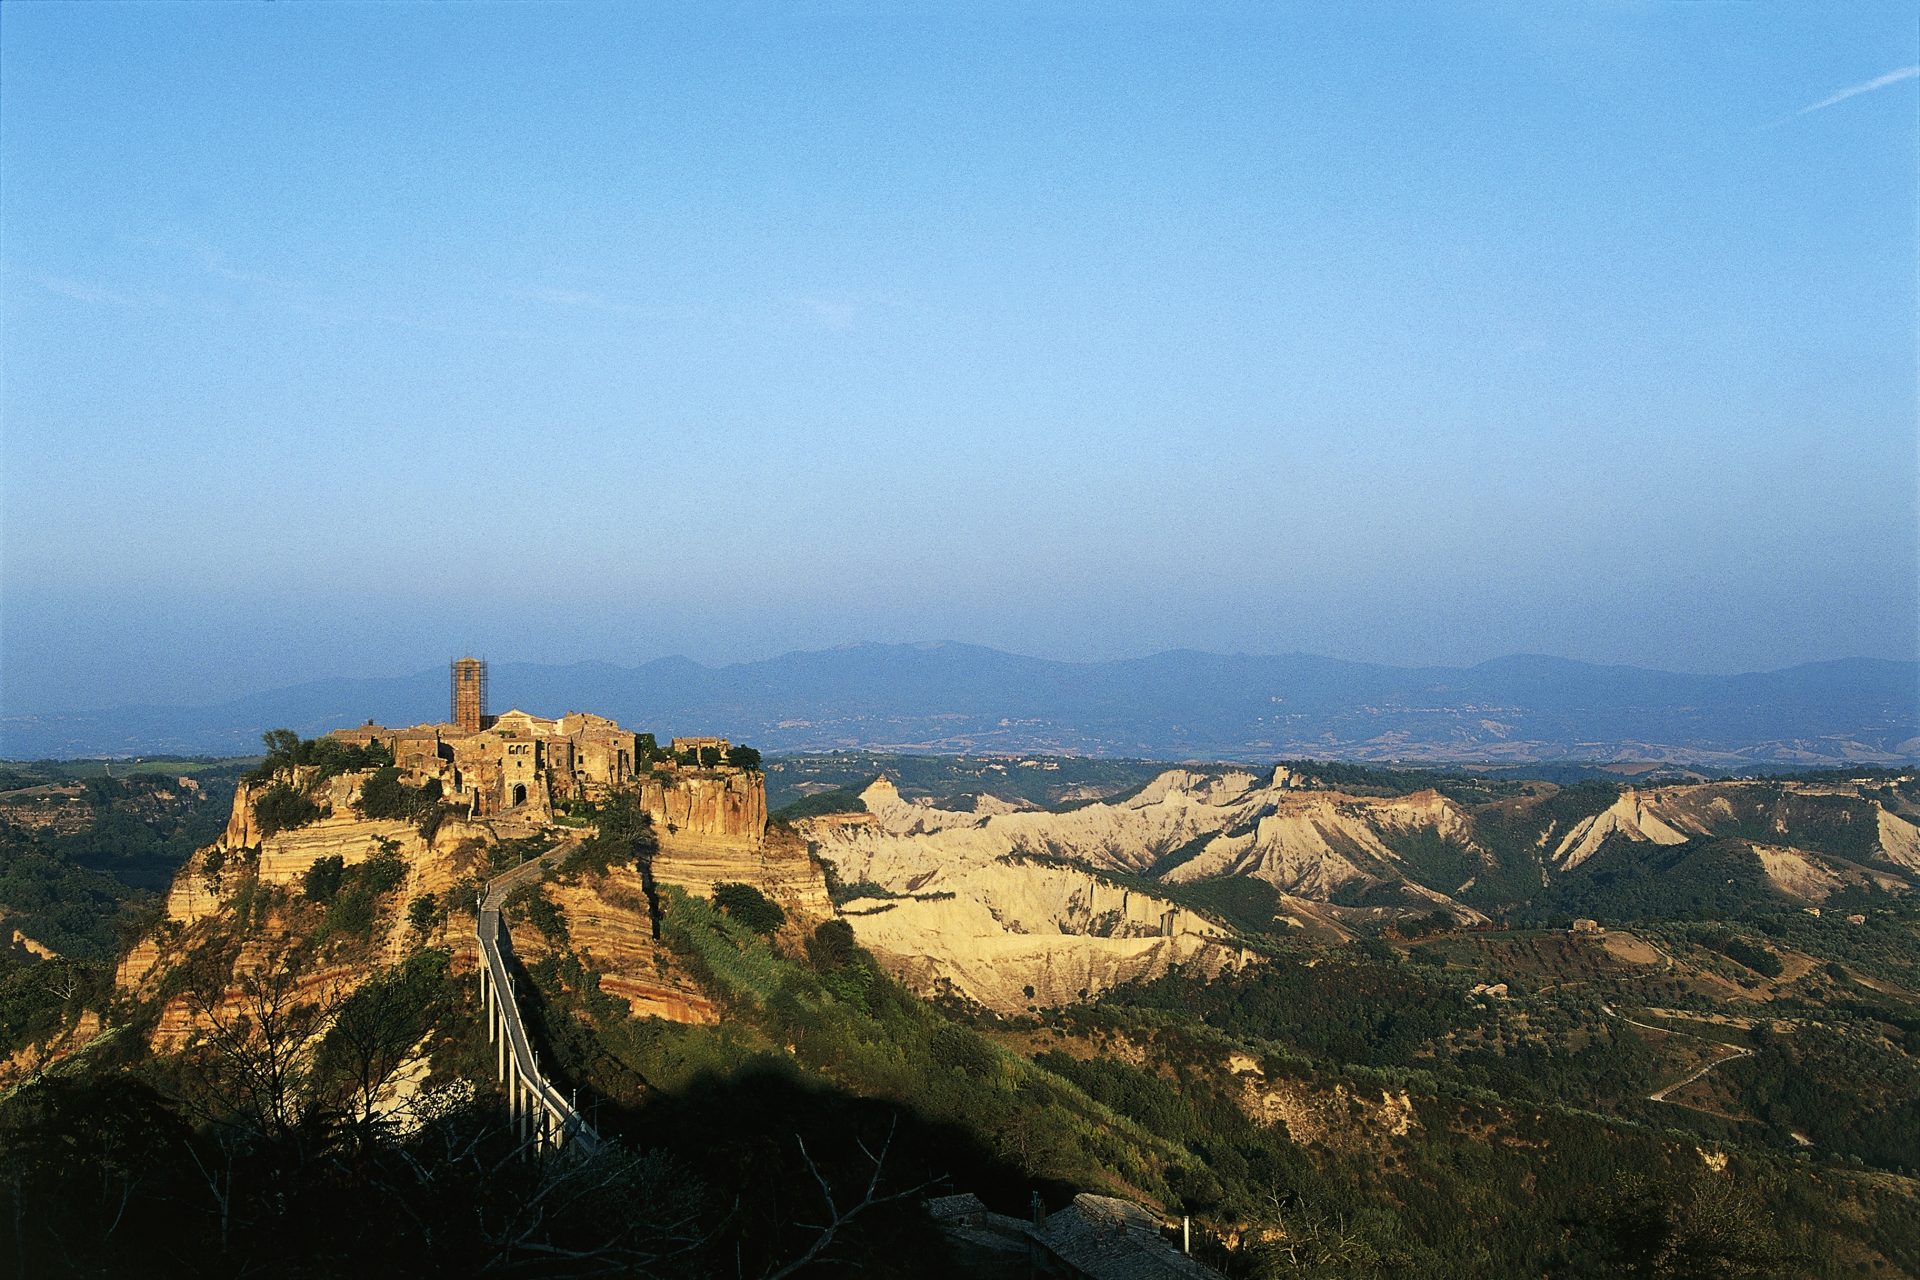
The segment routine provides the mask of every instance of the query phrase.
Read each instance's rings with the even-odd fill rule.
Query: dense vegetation
[[[228,818],[237,767],[188,762],[194,786],[181,786],[178,774],[153,769],[69,780],[73,766],[8,765],[0,806],[0,946],[14,929],[65,956],[102,962],[114,956],[128,923],[137,919],[193,851],[216,837]]]
[[[866,811],[858,787],[838,787],[805,795],[784,805],[768,814],[772,822],[791,823],[805,818],[841,814],[862,813]]]
[[[300,768],[308,768],[319,781],[345,773],[391,766],[394,762],[391,748],[376,741],[361,746],[348,744],[329,736],[303,740],[294,731],[282,728],[267,731],[262,736],[265,754],[260,763],[247,774],[247,781],[266,782],[281,774]]]

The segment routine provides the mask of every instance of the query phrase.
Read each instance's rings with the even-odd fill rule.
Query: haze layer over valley
[[[711,730],[786,752],[860,748],[928,752],[1037,752],[1178,760],[1269,760],[1302,757],[1411,762],[1601,760],[1675,761],[1725,770],[1845,763],[1891,763],[1920,758],[1920,662],[1855,659],[1735,676],[1692,675],[1519,656],[1460,668],[1397,668],[1308,656],[1229,656],[1180,651],[1127,661],[1070,663],[1023,657],[973,645],[855,645],[717,668],[671,658],[636,666],[495,663],[493,679],[503,704],[601,708],[606,715],[675,732]],[[421,719],[443,696],[441,671],[408,677],[317,681],[208,707],[140,707],[0,716],[0,752],[16,758],[155,753],[242,754],[253,750],[263,730],[281,725],[312,734],[368,716],[400,725]]]

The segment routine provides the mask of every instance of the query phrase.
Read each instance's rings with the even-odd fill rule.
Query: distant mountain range
[[[1466,667],[1400,668],[1307,655],[1255,656],[1173,651],[1136,659],[1083,663],[1045,660],[964,644],[866,644],[719,667],[674,657],[639,665],[498,663],[491,668],[491,710],[590,710],[660,735],[715,733],[777,753],[855,748],[938,753],[987,752],[1249,760],[1304,757],[1416,762],[1595,760],[1670,761],[1725,769],[1920,760],[1920,662],[1848,659],[1732,676],[1693,675],[1518,655]],[[263,729],[286,726],[308,735],[369,720],[396,726],[446,718],[448,677],[438,668],[401,678],[316,680],[211,706],[118,708],[74,713],[0,716],[0,755],[10,758],[255,753]]]

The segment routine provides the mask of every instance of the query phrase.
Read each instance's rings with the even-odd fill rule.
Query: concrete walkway
[[[530,1043],[503,950],[504,929],[500,917],[501,904],[516,887],[533,881],[578,846],[585,834],[568,837],[551,850],[487,881],[475,927],[481,954],[480,976],[482,1001],[490,1040],[496,1047],[497,1074],[508,1097],[513,1124],[521,1137],[543,1152],[574,1143],[589,1154],[598,1144],[598,1136],[543,1074]]]

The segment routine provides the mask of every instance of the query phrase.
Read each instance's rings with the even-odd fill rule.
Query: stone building
[[[392,747],[396,764],[414,785],[438,779],[444,800],[465,807],[475,818],[523,808],[530,817],[549,817],[556,805],[575,799],[593,800],[634,781],[639,739],[608,718],[578,712],[549,720],[516,709],[487,719],[487,727],[476,731],[456,723],[425,724],[395,729],[372,724],[334,732],[331,736],[356,745],[375,740]]]
[[[658,761],[643,754],[642,738],[607,717],[573,711],[554,720],[515,709],[496,716],[485,714],[485,664],[469,657],[451,664],[451,721],[393,728],[372,724],[332,732],[332,737],[358,746],[376,740],[392,749],[395,763],[411,786],[437,779],[444,799],[477,819],[510,812],[541,821],[570,800],[596,801],[614,789],[640,783],[636,791],[661,828],[695,835],[760,836],[765,826],[764,786],[759,777],[734,768],[705,769]],[[675,750],[716,748],[723,761],[730,744],[724,737],[675,738]]]

